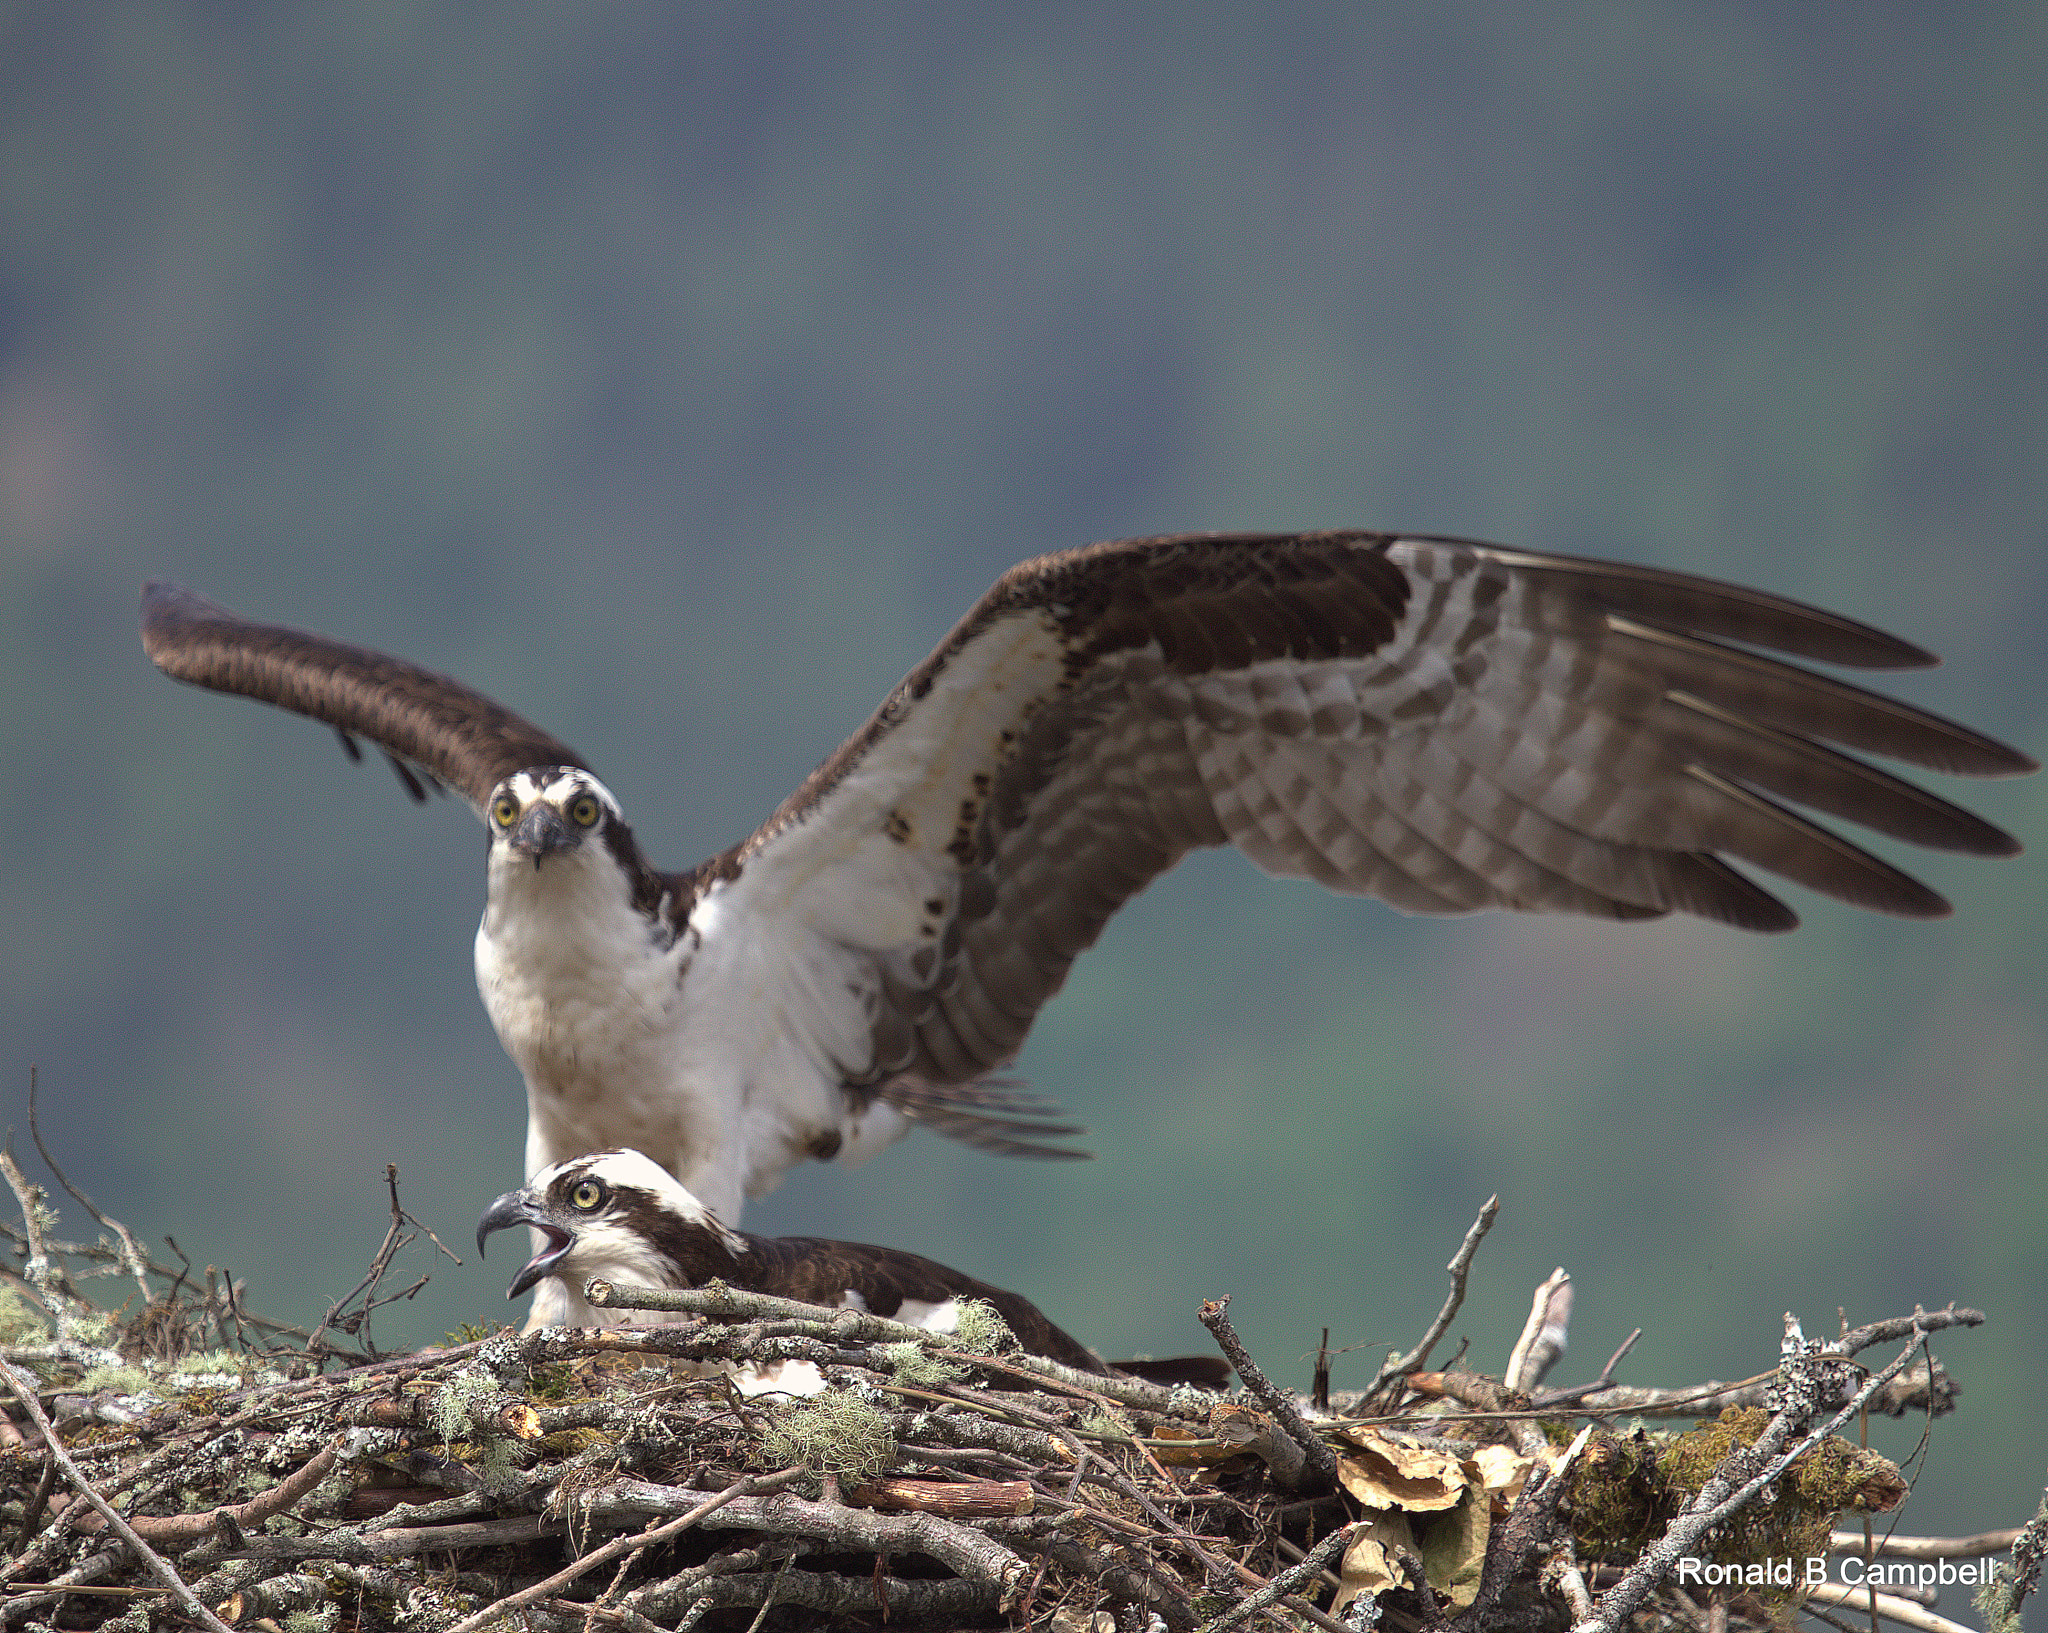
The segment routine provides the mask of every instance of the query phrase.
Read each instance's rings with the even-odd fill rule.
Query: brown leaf
[[[1396,1511],[1375,1516],[1366,1530],[1348,1544],[1340,1565],[1341,1587],[1331,1608],[1333,1614],[1341,1612],[1350,1602],[1361,1595],[1374,1596],[1390,1588],[1408,1586],[1407,1574],[1394,1557],[1396,1551],[1416,1552],[1416,1539],[1405,1515]]]
[[[1339,1477],[1346,1490],[1369,1508],[1395,1508],[1419,1513],[1453,1508],[1470,1482],[1460,1460],[1455,1456],[1390,1440],[1370,1430],[1351,1426],[1344,1435],[1357,1450],[1339,1454]]]
[[[1470,1606],[1476,1598],[1491,1528],[1491,1503],[1485,1491],[1471,1487],[1454,1509],[1430,1521],[1423,1534],[1421,1557],[1428,1580],[1437,1594],[1462,1608]]]

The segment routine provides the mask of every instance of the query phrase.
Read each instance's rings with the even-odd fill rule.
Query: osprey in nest
[[[1830,816],[1929,847],[2002,857],[2019,846],[1984,820],[1856,757],[1866,753],[1961,775],[2020,774],[2034,762],[1985,735],[1768,654],[1874,669],[1928,666],[1933,655],[1863,624],[1763,593],[1677,573],[1437,538],[1331,533],[1129,539],[1030,560],[1008,571],[857,731],[748,837],[690,871],[663,873],[641,853],[618,800],[576,751],[455,679],[331,638],[243,618],[190,591],[158,582],[143,592],[144,649],[172,677],[306,714],[385,751],[416,798],[422,773],[467,798],[489,834],[486,903],[474,950],[483,1002],[528,1087],[527,1172],[620,1146],[643,1150],[728,1223],[802,1158],[866,1157],[917,1121],[996,1152],[1057,1155],[1071,1127],[990,1075],[1013,1058],[1041,1007],[1122,903],[1194,847],[1235,844],[1262,868],[1431,915],[1496,907],[1638,920],[1680,911],[1763,932],[1790,929],[1796,918],[1741,863],[1878,912],[1930,918],[1949,910],[1939,895],[1822,824]]]
[[[833,1308],[851,1308],[942,1334],[959,1331],[962,1301],[978,1300],[991,1306],[1023,1349],[1090,1374],[1113,1370],[1165,1384],[1189,1382],[1218,1390],[1230,1386],[1229,1365],[1216,1355],[1104,1363],[1024,1298],[916,1254],[881,1246],[809,1237],[771,1238],[730,1228],[661,1167],[636,1150],[584,1156],[551,1166],[491,1204],[477,1226],[479,1255],[490,1233],[524,1223],[536,1233],[540,1247],[507,1289],[512,1298],[552,1278],[568,1301],[564,1325],[589,1326],[671,1320],[657,1312],[594,1308],[582,1294],[592,1276],[620,1285],[682,1290],[718,1281],[728,1287]],[[784,1389],[790,1382],[775,1374],[766,1381]]]

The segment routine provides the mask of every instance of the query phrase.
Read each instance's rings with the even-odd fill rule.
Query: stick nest
[[[1954,1390],[1930,1357],[1906,1367],[1927,1332],[1982,1319],[1964,1310],[1911,1317],[1798,1350],[1748,1384],[1664,1391],[1595,1384],[1541,1395],[1526,1339],[1506,1380],[1424,1367],[1463,1290],[1463,1266],[1433,1334],[1359,1395],[1314,1403],[1275,1389],[1242,1351],[1221,1300],[1202,1313],[1247,1386],[1228,1396],[1074,1372],[997,1346],[993,1354],[854,1311],[824,1311],[712,1287],[685,1296],[673,1326],[464,1335],[435,1351],[380,1356],[368,1332],[391,1261],[421,1235],[391,1190],[392,1232],[363,1286],[310,1334],[256,1318],[223,1277],[155,1264],[114,1221],[96,1244],[56,1242],[45,1198],[4,1162],[24,1211],[0,1305],[9,1415],[0,1425],[0,1532],[10,1543],[0,1615],[6,1625],[142,1633],[153,1621],[287,1633],[468,1633],[492,1625],[561,1633],[776,1627],[1043,1628],[1079,1633],[1242,1626],[1550,1628],[1700,1623],[1700,1595],[1674,1597],[1657,1546],[1735,1565],[1814,1547],[1839,1511],[1889,1509],[1906,1491],[1896,1467],[1822,1430],[1844,1400],[1886,1410],[1945,1411]],[[806,1399],[744,1393],[736,1372],[793,1361],[816,1368],[826,1388]],[[1735,1628],[1779,1618],[1792,1595],[1764,1587],[1722,1593]],[[1876,1386],[1843,1345],[1908,1340]],[[1759,1474],[1760,1489],[1686,1540],[1680,1530]],[[117,1308],[83,1290],[118,1277],[130,1294]],[[1660,1416],[1711,1420],[1682,1434],[1650,1427]]]

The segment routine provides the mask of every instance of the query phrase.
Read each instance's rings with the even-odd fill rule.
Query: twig
[[[1807,1602],[1838,1606],[1859,1611],[1869,1609],[1882,1618],[1928,1633],[1975,1633],[1969,1627],[1939,1615],[1897,1595],[1875,1592],[1868,1588],[1837,1583],[1821,1583],[1809,1587]]]
[[[1156,1614],[1171,1628],[1192,1628],[1195,1622],[1179,1585],[1162,1576],[1156,1579],[1106,1553],[1059,1535],[1048,1536],[1032,1545],[1056,1566],[1089,1579],[1115,1600],[1138,1606]]]
[[[510,1595],[448,1629],[446,1633],[470,1633],[555,1593],[596,1567],[638,1549],[642,1549],[698,1524],[723,1506],[749,1494],[778,1490],[805,1472],[800,1464],[770,1474],[743,1478],[674,1519],[646,1531],[623,1536],[578,1559],[553,1576]]]
[[[1958,1308],[1953,1304],[1932,1312],[1917,1309],[1911,1317],[1890,1318],[1850,1330],[1834,1340],[1821,1342],[1816,1353],[1834,1356],[1852,1356],[1876,1345],[1900,1340],[1916,1334],[1928,1335],[1958,1327],[1973,1327],[1983,1324],[1987,1318],[1983,1312],[1968,1307]]]
[[[1231,1362],[1245,1388],[1257,1398],[1303,1452],[1316,1480],[1329,1489],[1338,1484],[1338,1462],[1330,1447],[1309,1426],[1291,1399],[1274,1385],[1255,1364],[1226,1315],[1231,1296],[1227,1294],[1218,1299],[1206,1300],[1196,1314]]]
[[[331,1329],[359,1337],[371,1361],[379,1358],[370,1333],[370,1321],[376,1308],[411,1298],[431,1279],[424,1275],[398,1293],[379,1299],[374,1294],[397,1252],[417,1237],[406,1233],[407,1224],[427,1236],[442,1253],[458,1265],[462,1262],[426,1227],[402,1208],[398,1194],[398,1169],[395,1163],[386,1163],[386,1178],[389,1191],[391,1218],[384,1237],[364,1278],[330,1307],[315,1330],[316,1334]],[[365,1301],[360,1313],[344,1316],[342,1312],[359,1294]]]
[[[1263,1581],[1239,1562],[1219,1557],[1204,1546],[1198,1539],[1160,1510],[1136,1483],[1106,1459],[1082,1447],[1075,1440],[1078,1468],[1083,1470],[1090,1461],[1100,1467],[1108,1484],[1121,1495],[1134,1502],[1160,1527],[1165,1536],[1183,1548],[1209,1572],[1236,1576],[1249,1586],[1262,1587]],[[1103,1524],[1105,1517],[1092,1512],[1090,1518]]]
[[[29,1181],[19,1167],[11,1150],[11,1131],[8,1139],[0,1144],[0,1171],[14,1195],[22,1215],[22,1232],[26,1240],[26,1260],[22,1273],[24,1280],[51,1305],[59,1320],[59,1337],[63,1337],[69,1314],[67,1296],[53,1284],[57,1276],[43,1230],[44,1192]]]
[[[289,1478],[240,1505],[223,1505],[203,1512],[165,1516],[140,1516],[130,1522],[137,1536],[160,1547],[174,1548],[201,1541],[223,1522],[242,1529],[258,1526],[272,1515],[282,1513],[314,1490],[334,1469],[338,1456],[338,1444],[325,1447]]]
[[[1300,1562],[1273,1576],[1265,1586],[1202,1625],[1198,1633],[1219,1633],[1279,1602],[1323,1571],[1366,1526],[1365,1522],[1357,1522],[1330,1533],[1309,1550]]]
[[[1112,1403],[1170,1415],[1182,1407],[1185,1397],[1177,1401],[1176,1390],[1132,1377],[1089,1373],[1046,1358],[1023,1352],[997,1357],[949,1347],[944,1343],[932,1346],[937,1357],[970,1364],[992,1372],[1004,1372],[1027,1379],[1041,1387],[1049,1383],[1104,1407]]]
[[[10,1364],[0,1360],[0,1372],[44,1438],[49,1451],[76,1488],[177,1599],[185,1612],[214,1633],[231,1633],[224,1623],[195,1597],[187,1584],[131,1527],[128,1522],[101,1497],[71,1459],[37,1400],[33,1382]]]
[[[1543,1451],[1547,1441],[1529,1398],[1482,1374],[1462,1371],[1447,1371],[1440,1374],[1418,1375],[1409,1380],[1418,1393],[1433,1389],[1504,1425],[1515,1441],[1518,1450],[1528,1457]]]
[[[1138,1379],[1086,1372],[1025,1352],[995,1356],[959,1349],[957,1335],[909,1325],[852,1308],[833,1308],[732,1288],[717,1280],[695,1289],[661,1289],[614,1282],[595,1276],[584,1285],[585,1299],[595,1307],[704,1315],[724,1320],[767,1321],[788,1324],[774,1336],[809,1337],[834,1344],[876,1344],[914,1342],[946,1359],[1018,1373],[1147,1410],[1167,1412],[1174,1410],[1174,1390]],[[621,1329],[606,1329],[608,1343],[625,1337]],[[640,1334],[661,1329],[635,1329]]]
[[[1420,1369],[1450,1326],[1465,1297],[1470,1268],[1479,1245],[1494,1223],[1499,1211],[1498,1195],[1489,1196],[1447,1267],[1453,1285],[1438,1315],[1417,1346],[1407,1354],[1384,1363],[1361,1396],[1370,1397],[1391,1379]]]
[[[1005,1590],[1020,1585],[1029,1570],[1024,1561],[986,1533],[923,1513],[887,1513],[805,1501],[786,1494],[771,1496],[735,1496],[696,1521],[706,1529],[748,1528],[832,1543],[862,1551],[928,1554],[958,1574],[996,1583]],[[629,1479],[592,1500],[590,1511],[595,1514],[664,1512],[691,1492]]]
[[[72,1183],[42,1139],[38,1117],[38,1068],[32,1064],[30,1068],[29,1121],[34,1144],[45,1163],[70,1195],[82,1205],[102,1228],[111,1231],[118,1239],[122,1255],[141,1292],[145,1307],[152,1303],[154,1298],[147,1280],[147,1258],[126,1225],[106,1215]]]
[[[1915,1560],[1935,1560],[1977,1557],[2007,1552],[2024,1533],[2023,1528],[2009,1528],[1962,1537],[1933,1537],[1899,1536],[1879,1537],[1869,1542],[1869,1551],[1878,1556]],[[1866,1538],[1860,1533],[1837,1531],[1830,1534],[1829,1552],[1848,1555],[1863,1555],[1866,1550]]]
[[[1489,1538],[1472,1607],[1472,1625],[1484,1627],[1532,1552],[1552,1553],[1559,1506],[1565,1492],[1567,1472],[1592,1435],[1592,1424],[1584,1425],[1555,1466],[1539,1465],[1527,1481],[1504,1522]],[[1575,1607],[1582,1601],[1588,1614],[1592,1607],[1583,1579],[1573,1566],[1565,1580],[1568,1593],[1576,1582]]]
[[[10,1625],[46,1604],[53,1603],[82,1587],[99,1585],[99,1578],[114,1574],[126,1565],[127,1558],[121,1549],[107,1549],[90,1557],[54,1578],[42,1583],[8,1583],[4,1585],[8,1598],[0,1606],[0,1624]],[[137,1591],[148,1594],[163,1594],[167,1589],[156,1587]]]
[[[1594,1614],[1594,1605],[1584,1572],[1578,1561],[1575,1545],[1570,1538],[1565,1538],[1550,1566],[1546,1567],[1546,1580],[1554,1578],[1571,1606],[1575,1621],[1589,1620]]]
[[[28,1548],[40,1525],[59,1472],[59,1467],[55,1459],[46,1457],[44,1468],[30,1501],[26,1506],[18,1537],[17,1550]]]
[[[290,1563],[333,1560],[358,1567],[388,1564],[422,1554],[451,1554],[466,1549],[529,1544],[566,1533],[565,1523],[537,1514],[525,1514],[473,1523],[391,1528],[362,1533],[346,1530],[331,1530],[307,1537],[246,1536],[230,1547],[203,1546],[188,1557],[210,1564],[218,1558],[231,1557]]]
[[[1532,1396],[1532,1404],[1540,1410],[1573,1403],[1611,1386],[1613,1371],[1642,1337],[1643,1328],[1634,1328],[1611,1356],[1597,1377],[1587,1384],[1537,1393]]]
[[[875,1594],[879,1584],[892,1620],[952,1626],[979,1621],[995,1609],[999,1592],[989,1583],[956,1579],[908,1580],[885,1576],[854,1581],[841,1576],[784,1569],[772,1577],[724,1575],[705,1578],[690,1595],[694,1609],[797,1607],[833,1618],[831,1625],[865,1626],[877,1610]],[[645,1623],[663,1633],[659,1624]]]
[[[1532,1393],[1567,1347],[1573,1295],[1569,1274],[1560,1266],[1533,1292],[1531,1310],[1502,1375],[1506,1386],[1525,1394]]]
[[[1993,1582],[1977,1596],[1976,1607],[1991,1626],[2016,1625],[2021,1604],[2036,1588],[2043,1568],[2044,1556],[2048,1556],[2048,1495],[2044,1495],[2036,1513],[2012,1544],[2010,1560],[2000,1566]]]
[[[952,1519],[1030,1514],[1035,1508],[1035,1493],[1028,1481],[965,1480],[956,1482],[920,1480],[896,1476],[883,1476],[849,1486],[845,1494],[848,1501],[862,1506],[928,1512]]]

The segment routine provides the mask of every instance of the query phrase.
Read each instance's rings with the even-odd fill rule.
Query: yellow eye
[[[572,1205],[581,1211],[593,1211],[603,1204],[605,1193],[604,1185],[593,1179],[585,1179],[574,1188],[570,1198]]]
[[[493,803],[491,809],[491,816],[496,825],[502,828],[509,828],[515,823],[519,815],[518,801],[508,794],[499,796]]]
[[[576,799],[569,808],[569,813],[573,821],[580,827],[591,827],[598,821],[600,809],[599,804],[593,795],[585,794]]]

